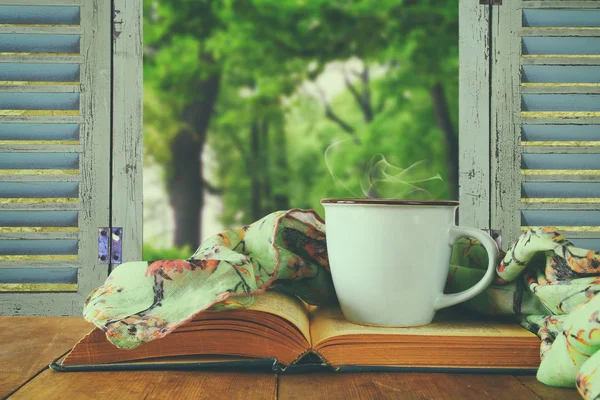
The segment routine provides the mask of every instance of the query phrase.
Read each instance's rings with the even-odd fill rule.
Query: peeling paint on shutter
[[[548,226],[562,233],[578,246],[600,251],[600,1],[534,1],[522,0],[506,3],[497,9],[493,62],[492,131],[493,164],[492,171],[492,227],[502,230],[510,245],[522,231],[531,227]]]
[[[111,36],[111,3],[103,0],[0,0],[0,315],[80,315],[86,296],[106,278],[108,267],[97,263],[97,227],[109,225],[110,122]]]

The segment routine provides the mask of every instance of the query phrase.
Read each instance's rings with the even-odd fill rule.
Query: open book
[[[514,323],[478,322],[441,314],[432,324],[420,327],[400,328],[385,328],[356,325],[346,321],[339,308],[310,308],[296,298],[275,292],[267,292],[256,297],[254,305],[248,309],[216,312],[204,312],[163,338],[152,341],[132,350],[121,350],[107,340],[103,331],[95,329],[78,342],[72,350],[58,362],[50,366],[57,370],[131,369],[168,369],[174,366],[196,368],[226,366],[267,365],[281,371],[292,365],[319,365],[341,370],[433,369],[484,370],[535,370],[539,364],[539,340],[535,335]]]

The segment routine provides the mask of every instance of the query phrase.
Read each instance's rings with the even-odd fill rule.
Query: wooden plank
[[[535,376],[517,376],[516,378],[530,390],[544,400],[580,400],[581,397],[576,389],[558,388],[548,386],[538,381]]]
[[[600,226],[547,226],[543,226],[562,233],[563,233],[570,238],[586,238],[590,239],[598,238],[600,233]],[[544,228],[539,226],[522,226],[519,230],[524,231],[536,228]]]
[[[350,399],[383,398],[412,399],[467,399],[479,400],[483,398],[530,399],[540,399],[513,376],[503,375],[443,374],[439,373],[355,373],[351,374],[285,375],[279,376],[279,399]]]
[[[142,121],[143,111],[143,85],[142,76],[143,66],[142,25],[142,0],[114,0],[113,41],[113,125],[112,140],[113,144],[112,171],[112,186],[114,195],[111,200],[112,226],[123,228],[122,262],[141,260],[142,256],[143,186],[143,163],[142,159],[143,147]]]
[[[516,9],[513,3],[508,3],[501,7],[497,7],[493,15],[492,28],[492,47],[494,51],[492,55],[492,66],[491,121],[492,130],[491,135],[491,188],[492,192],[491,203],[491,228],[502,230],[504,248],[519,237],[520,216],[519,209],[520,204],[521,182],[520,170],[521,164],[520,148],[517,143],[520,135],[520,120],[519,116],[521,101],[519,90],[520,86],[520,66],[521,44],[515,33],[521,28],[522,14],[520,10]]]
[[[521,203],[521,210],[572,210],[591,211],[595,211],[599,209],[600,202],[596,203],[570,203],[566,204],[558,203],[534,203],[525,202]]]
[[[78,239],[79,233],[77,232],[53,232],[49,233],[43,232],[0,232],[0,240],[10,239],[13,240],[25,240],[42,239],[65,240],[74,240]]]
[[[59,292],[78,292],[78,284],[63,283],[55,284],[24,283],[0,283],[0,292],[3,293],[26,292],[50,292],[54,293]]]
[[[53,318],[21,317],[0,317],[0,363],[1,367],[0,380],[0,398],[4,398],[17,389],[38,372],[46,368],[49,363],[66,352],[82,337],[94,327],[80,317],[57,317]]]
[[[0,295],[0,315],[9,315],[20,316],[27,315],[46,316],[50,315],[63,316],[81,316],[83,308],[83,303],[91,292],[88,283],[80,280],[78,284],[78,293],[18,293],[4,294]],[[98,264],[90,268],[86,271],[91,281],[105,280],[106,276],[107,268],[106,264]],[[20,267],[30,267],[29,263],[20,265]],[[78,277],[81,278],[81,268]],[[81,266],[78,263],[76,267]]]
[[[67,63],[71,64],[75,63],[83,63],[83,58],[80,54],[72,55],[43,55],[34,53],[24,54],[13,54],[9,55],[4,53],[0,53],[0,62],[5,63]]]
[[[528,124],[541,125],[594,125],[600,124],[600,117],[592,118],[555,118],[551,117],[549,118],[522,118],[522,124],[524,125]]]
[[[5,115],[0,117],[0,122],[5,123],[23,123],[46,124],[50,124],[54,123],[59,124],[80,124],[83,120],[82,116],[27,116],[11,115],[9,116]]]
[[[593,174],[585,175],[571,174],[573,175],[557,174],[549,173],[551,174],[540,174],[536,175],[532,174],[523,174],[521,180],[524,182],[600,182],[600,174],[595,175]]]
[[[15,260],[13,261],[0,261],[0,270],[4,268],[75,268],[79,267],[79,261],[61,260],[55,261],[51,260],[31,261],[21,261]],[[0,315],[4,315],[1,313],[0,311]]]
[[[534,36],[549,37],[596,37],[600,36],[600,28],[596,27],[523,27],[519,33],[519,36],[525,36],[530,37]]]
[[[596,83],[582,83],[578,84],[570,83],[521,83],[521,93],[550,94],[587,94],[592,93],[596,94],[600,93],[600,84]]]
[[[54,203],[47,202],[43,203],[25,202],[17,202],[13,203],[9,202],[3,202],[4,199],[0,199],[0,207],[4,210],[82,210],[82,205],[78,201],[74,202]]]
[[[523,153],[540,154],[595,154],[600,153],[600,146],[585,146],[577,147],[575,146],[571,147],[549,146],[533,146],[527,145],[522,147]]]
[[[78,174],[69,174],[47,175],[43,174],[39,175],[10,174],[9,174],[0,174],[0,180],[2,181],[11,182],[15,181],[22,182],[75,182],[82,180],[82,175]]]
[[[80,264],[78,279],[79,292],[71,297],[70,302],[73,315],[80,315],[85,300],[91,291],[101,285],[108,275],[108,264],[98,264],[98,228],[110,225],[110,201],[109,197],[110,179],[110,167],[109,163],[111,151],[110,136],[111,132],[110,113],[111,79],[111,22],[112,8],[110,2],[102,0],[87,0],[81,10],[81,24],[84,29],[81,47],[85,51],[86,61],[81,67],[80,77],[82,89],[80,100],[80,111],[83,118],[80,133],[80,139],[85,145],[85,153],[81,156],[80,167],[82,171],[82,180],[79,186],[79,197],[84,207],[78,214],[78,226],[80,230],[78,255]]]
[[[25,141],[22,141],[18,144],[4,144],[0,140],[0,152],[40,152],[65,153],[74,152],[79,153],[83,152],[83,146],[78,144],[72,145],[53,144],[49,141],[51,143],[37,145],[35,144],[29,144]]]
[[[275,374],[255,373],[213,372],[154,371],[79,373],[62,373],[46,370],[14,394],[11,399],[15,400],[24,399],[30,400],[63,398],[68,399],[97,399],[102,398],[137,399],[277,399],[277,378]]]
[[[600,56],[592,55],[523,55],[520,62],[525,65],[529,64],[530,65],[600,65]]]
[[[36,5],[41,6],[45,5],[54,6],[77,6],[82,4],[82,0],[29,0],[26,5]],[[23,5],[24,1],[22,0],[0,0],[0,5]]]
[[[0,33],[15,34],[82,34],[82,28],[78,25],[54,24],[0,24]]]
[[[600,3],[596,0],[556,0],[552,1],[548,0],[516,0],[515,2],[517,8],[525,8],[564,9],[562,8],[577,9],[579,8],[584,9],[591,9],[600,8]]]
[[[65,84],[59,83],[37,84],[21,84],[17,82],[12,83],[7,81],[2,81],[0,84],[0,92],[41,92],[46,93],[50,92],[55,93],[76,93],[80,92],[80,85],[76,83],[74,84],[69,82]]]
[[[489,229],[490,219],[490,194],[489,185],[490,177],[489,104],[489,78],[489,6],[484,6],[469,0],[459,0],[459,12],[461,16],[459,20],[459,126],[459,199],[462,205],[459,214],[460,225],[472,226],[482,229]]]

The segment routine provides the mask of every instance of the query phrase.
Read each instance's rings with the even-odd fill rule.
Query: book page
[[[313,340],[313,347],[321,341],[333,337],[347,335],[413,335],[436,336],[483,336],[532,337],[536,335],[521,327],[516,323],[499,323],[487,321],[479,321],[459,319],[454,319],[444,316],[437,318],[429,325],[414,327],[393,328],[359,325],[348,322],[344,317],[340,309],[328,307],[316,310],[311,317],[311,333]]]
[[[297,327],[301,332],[309,343],[311,342],[310,337],[309,318],[307,306],[302,301],[295,297],[273,291],[266,291],[263,293],[255,296],[255,300],[253,305],[248,309],[268,313],[276,315],[288,321]]]

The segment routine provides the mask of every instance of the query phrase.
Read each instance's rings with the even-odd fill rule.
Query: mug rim
[[[357,205],[395,205],[418,206],[459,206],[459,202],[451,200],[406,200],[384,199],[364,198],[366,199],[352,198],[325,198],[320,201],[321,204]]]

